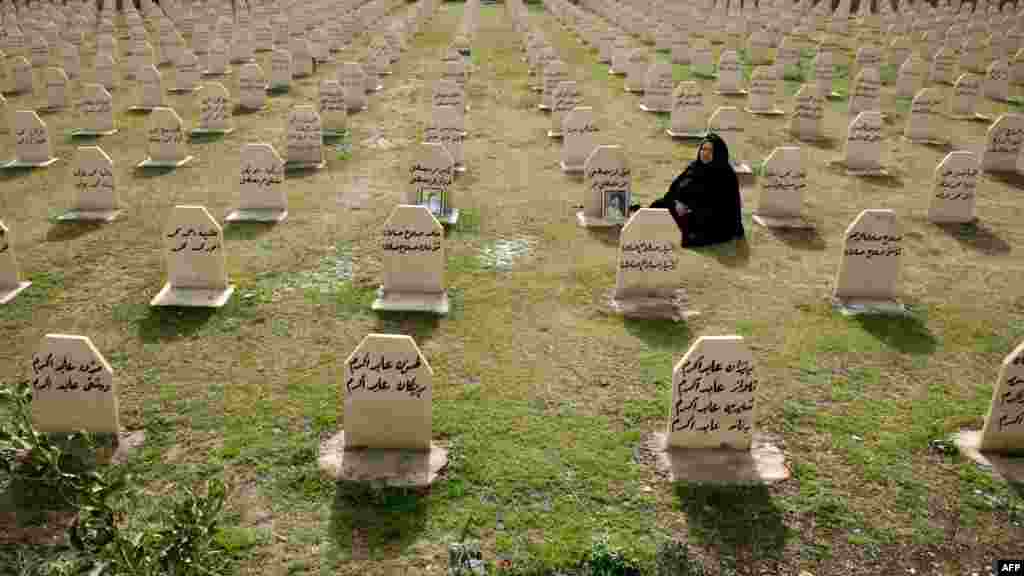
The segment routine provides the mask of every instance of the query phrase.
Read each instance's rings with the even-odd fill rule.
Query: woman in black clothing
[[[697,158],[672,183],[667,194],[651,204],[650,208],[667,208],[681,230],[683,246],[705,246],[744,237],[744,231],[741,218],[741,200],[737,176],[729,160],[729,151],[723,139],[715,133],[709,133],[700,144]],[[640,205],[633,205],[631,209],[638,209]]]

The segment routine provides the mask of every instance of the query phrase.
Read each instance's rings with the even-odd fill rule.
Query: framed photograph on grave
[[[421,204],[426,206],[434,216],[444,215],[448,213],[447,198],[444,190],[424,190],[422,193]]]
[[[627,192],[623,190],[609,190],[604,193],[602,216],[605,220],[617,221],[625,221],[629,205]]]

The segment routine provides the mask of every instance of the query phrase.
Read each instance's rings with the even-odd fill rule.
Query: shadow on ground
[[[336,491],[330,519],[329,537],[341,555],[356,559],[398,558],[402,556],[404,551],[418,540],[425,529],[428,510],[428,501],[421,489],[409,488],[377,487],[353,482],[339,482],[336,486]]]
[[[1004,254],[1011,252],[1011,246],[987,227],[979,223],[960,224],[956,223],[944,223],[935,225],[966,247],[988,254]]]
[[[929,331],[922,319],[912,316],[866,315],[860,315],[855,318],[863,329],[868,332],[888,346],[908,354],[931,354],[936,349],[937,339]]]

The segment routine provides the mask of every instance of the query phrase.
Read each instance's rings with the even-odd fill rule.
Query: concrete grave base
[[[284,167],[285,172],[303,170],[317,170],[326,166],[326,161],[322,160],[319,162],[308,162],[286,161]]]
[[[137,164],[137,168],[156,168],[175,167],[179,167],[184,165],[191,161],[194,157],[189,155],[184,158],[176,161],[162,160],[156,160],[151,157]]]
[[[537,107],[538,109],[543,111],[547,111],[551,109],[551,107],[545,104],[538,104]]]
[[[217,77],[230,76],[233,72],[231,67],[226,67],[223,72],[212,72],[208,70],[201,71],[201,77]]]
[[[244,64],[249,63],[256,62],[256,58],[248,57],[246,58],[233,58],[228,61],[232,64]]]
[[[843,96],[839,92],[833,91],[827,95],[825,99],[832,100],[839,100],[843,99]]]
[[[683,300],[677,297],[651,298],[639,298],[617,299],[612,296],[609,300],[609,307],[613,313],[629,318],[642,319],[665,319],[680,322],[700,315],[700,312],[686,308]]]
[[[61,107],[41,106],[36,108],[36,111],[43,114],[52,114],[67,111],[68,107],[61,106]]]
[[[212,289],[178,288],[174,287],[168,282],[150,302],[150,306],[205,307],[219,308],[224,306],[235,290],[235,285],[230,285],[224,289]]]
[[[559,164],[561,169],[565,173],[584,173],[584,164],[574,165],[567,165],[561,160]]]
[[[0,287],[0,304],[6,304],[15,298],[18,294],[31,285],[31,282],[27,281],[18,282],[18,285],[13,287]]]
[[[753,174],[752,168],[746,163],[741,162],[739,163],[732,163],[735,173],[743,175],[749,175]]]
[[[225,222],[282,222],[287,216],[289,212],[285,209],[278,209],[271,208],[267,209],[237,209],[228,214],[225,218]]]
[[[199,90],[201,86],[195,86],[191,88],[177,87],[168,89],[168,92],[174,94],[184,94],[193,93]]]
[[[954,120],[961,120],[981,122],[990,122],[993,120],[992,116],[979,113],[971,115],[948,114],[947,117]]]
[[[2,168],[18,168],[41,167],[47,167],[53,164],[60,159],[56,157],[53,157],[47,160],[39,162],[35,161],[26,161],[17,159],[11,160],[3,164]]]
[[[632,94],[643,94],[645,89],[641,88],[636,88],[624,87],[624,92]]]
[[[778,109],[774,109],[758,110],[745,107],[744,110],[748,113],[758,115],[772,116],[776,116],[785,115],[785,111]]]
[[[756,223],[767,228],[815,229],[815,225],[799,216],[773,216],[754,213],[751,219]]]
[[[667,129],[666,132],[669,136],[673,138],[684,139],[702,139],[706,137],[707,133],[706,131],[702,132],[674,132],[670,129]]]
[[[1024,483],[1024,455],[1016,457],[1002,454],[980,451],[981,431],[969,430],[963,430],[952,435],[951,439],[961,452],[971,460],[984,467],[991,469],[993,473],[1011,482],[1018,483]]]
[[[318,466],[323,473],[336,480],[358,482],[383,482],[386,486],[401,487],[423,487],[431,485],[448,463],[448,450],[432,442],[430,449],[424,451],[373,449],[345,449],[344,431],[340,431],[319,445]]]
[[[455,164],[453,168],[454,172],[460,174],[465,173],[467,172],[467,168],[465,164]]]
[[[671,108],[666,109],[652,108],[642,103],[638,106],[642,111],[649,112],[671,112]]]
[[[116,465],[124,463],[134,453],[143,446],[146,437],[145,432],[141,430],[132,432],[122,431],[118,435],[118,440],[115,446],[108,448],[103,448],[98,451],[96,460],[102,463]]]
[[[620,227],[625,225],[626,220],[609,220],[602,218],[597,218],[585,215],[583,211],[576,212],[576,215],[579,226],[586,228],[601,228]]]
[[[109,222],[115,220],[123,211],[119,209],[114,209],[110,210],[71,210],[62,215],[57,218],[58,221],[96,221]]]
[[[130,112],[150,112],[157,107],[149,106],[133,105],[126,108]]]
[[[550,138],[562,138],[564,134],[560,131],[557,132],[552,130],[548,130],[546,135]]]
[[[909,142],[916,144],[923,144],[939,146],[945,146],[949,143],[941,140],[929,139],[913,139],[908,137],[904,135],[903,139]]]
[[[75,129],[70,132],[71,137],[93,137],[111,135],[117,133],[119,129],[115,128],[114,129],[103,131],[99,131],[87,129]]]
[[[726,484],[773,483],[788,479],[791,472],[786,465],[784,455],[768,435],[754,432],[750,450],[712,449],[684,449],[667,447],[667,436],[663,431],[651,435],[648,447],[655,455],[658,468],[669,473],[670,482],[695,482],[711,484]]]
[[[322,139],[329,139],[340,138],[349,132],[344,129],[340,130],[334,130],[322,129]]]
[[[746,96],[750,93],[746,90],[742,89],[737,91],[715,91],[716,94],[723,96],[733,97]]]
[[[876,300],[852,298],[840,298],[832,297],[832,306],[845,316],[868,315],[891,315],[904,316],[908,314],[904,304],[896,300]]]
[[[609,68],[608,73],[609,75],[616,76],[625,76],[627,73],[624,71],[620,71],[616,70],[613,68]]]
[[[377,297],[370,307],[375,311],[403,311],[432,313],[444,316],[448,314],[450,310],[449,298],[446,292],[436,293],[384,292],[383,287],[379,287],[377,293]]]
[[[234,130],[234,128],[221,129],[211,129],[195,128],[190,131],[190,136],[218,135],[226,135],[232,133]]]

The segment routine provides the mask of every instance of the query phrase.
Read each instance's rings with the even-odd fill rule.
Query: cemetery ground
[[[962,428],[981,429],[1001,360],[1024,338],[1023,181],[983,176],[978,183],[978,227],[937,227],[925,218],[934,168],[951,148],[916,145],[900,139],[910,102],[895,102],[891,84],[883,89],[888,178],[855,178],[827,164],[842,154],[847,101],[828,103],[825,144],[798,143],[786,133],[786,118],[750,117],[748,161],[760,162],[779,144],[801,145],[810,174],[804,212],[818,226],[815,233],[772,233],[749,220],[757,198],[756,178],[742,182],[746,242],[683,252],[684,288],[696,316],[681,322],[621,319],[605,305],[615,281],[618,233],[591,233],[575,224],[584,186],[558,169],[559,142],[546,137],[550,117],[536,109],[540,96],[529,91],[520,42],[501,6],[481,6],[469,86],[465,173],[457,176],[451,201],[463,214],[445,241],[451,314],[443,318],[369,311],[381,277],[378,231],[404,190],[405,151],[420,139],[443,49],[452,41],[462,4],[444,3],[411,44],[365,112],[350,116],[350,136],[329,144],[326,170],[287,174],[289,217],[278,225],[225,225],[228,275],[238,289],[225,308],[213,311],[150,308],[147,303],[165,282],[160,233],[174,204],[203,204],[218,218],[236,205],[239,150],[247,142],[267,141],[284,151],[284,117],[292,104],[315,102],[318,79],[333,76],[337,63],[324,65],[260,112],[236,115],[233,134],[189,143],[193,164],[169,172],[137,172],[133,166],[145,157],[145,116],[122,111],[135,99],[129,80],[115,92],[120,132],[96,140],[114,158],[124,217],[104,226],[56,222],[71,196],[66,170],[75,147],[93,140],[70,138],[74,114],[45,114],[60,162],[47,169],[0,174],[0,214],[13,231],[22,275],[34,285],[0,310],[0,362],[7,382],[27,378],[30,357],[46,333],[87,334],[112,365],[119,387],[122,427],[146,432],[145,444],[123,465],[134,477],[121,502],[130,527],[160,526],[170,501],[210,478],[223,478],[228,489],[219,543],[235,553],[241,574],[438,574],[447,569],[449,544],[479,539],[485,560],[508,573],[553,573],[614,560],[653,573],[658,545],[666,539],[685,541],[691,556],[712,574],[972,574],[986,574],[993,559],[1019,557],[1024,530],[1024,489],[994,478],[940,441]],[[670,484],[657,473],[641,441],[667,424],[672,367],[699,335],[744,335],[761,372],[755,428],[777,437],[793,477],[776,485],[747,487]],[[450,448],[450,464],[431,488],[422,490],[341,485],[320,475],[317,445],[342,427],[340,379],[346,357],[370,331],[412,335],[434,370],[433,438]],[[531,21],[550,38],[600,121],[603,143],[623,144],[632,165],[634,202],[650,203],[695,156],[696,146],[666,137],[667,115],[651,114],[549,14],[533,8]],[[865,207],[896,210],[905,236],[900,289],[910,317],[845,318],[828,304],[845,228]],[[0,551],[0,566],[50,568],[70,551],[35,540],[9,543]],[[946,122],[955,149],[980,149],[986,124]],[[199,114],[190,96],[165,95],[189,126]],[[710,106],[746,101],[713,96],[711,81],[700,81]],[[6,515],[1,532],[32,539]],[[9,99],[12,110],[40,102],[22,96]],[[787,80],[785,109],[800,84]],[[359,45],[337,56],[337,62],[356,58]],[[6,159],[14,155],[9,136],[0,148]],[[987,101],[980,111],[998,112],[1007,108]],[[237,70],[224,84],[235,95]]]

